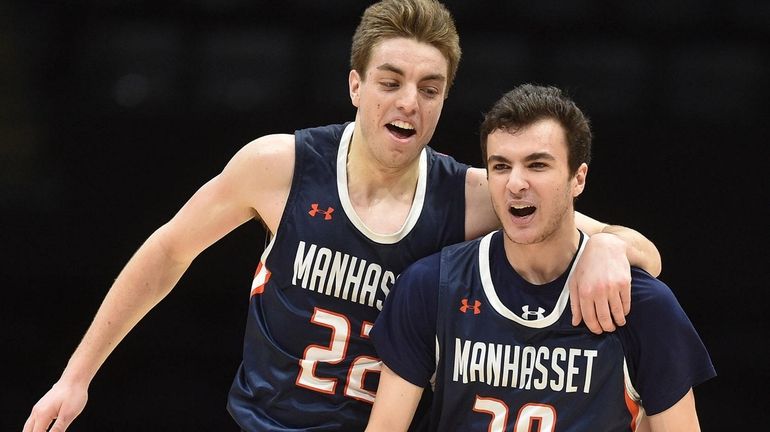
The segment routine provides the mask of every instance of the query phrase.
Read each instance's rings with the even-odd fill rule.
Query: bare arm
[[[598,234],[607,234],[616,236],[625,243],[625,253],[631,266],[640,267],[655,277],[659,276],[662,270],[662,261],[658,250],[652,242],[639,232],[630,228],[618,225],[609,225],[598,221],[576,211],[575,218],[577,227],[591,236],[595,236]]]
[[[617,325],[625,325],[625,316],[631,309],[631,282],[630,265],[641,267],[655,276],[660,272],[660,256],[654,244],[639,233],[629,228],[601,223],[587,216],[576,212],[576,226],[591,236],[571,278],[570,283],[571,298],[578,301],[571,301],[573,325],[578,325],[582,320],[591,331],[598,334],[604,331],[614,331]]]
[[[650,432],[700,432],[700,428],[695,405],[693,390],[691,388],[686,395],[670,408],[660,413],[648,417],[645,420],[647,428]]]
[[[372,412],[365,432],[394,432],[407,431],[423,393],[423,389],[403,379],[383,364],[377,393]]]
[[[243,223],[259,215],[272,231],[276,228],[290,187],[293,168],[293,137],[289,135],[264,137],[248,145],[234,156],[223,172],[200,188],[172,219],[153,233],[136,252],[120,273],[106,296],[86,334],[70,359],[60,379],[35,406],[24,428],[24,432],[45,431],[52,420],[58,419],[50,431],[64,431],[85,406],[88,388],[97,371],[117,345],[142,318],[171,291],[197,255],[209,246]]]
[[[469,168],[466,175],[466,190],[465,194],[466,200],[466,224],[465,222],[466,241],[479,237],[497,229],[501,226],[498,218],[493,209],[488,187],[488,183],[486,170],[477,168]]]

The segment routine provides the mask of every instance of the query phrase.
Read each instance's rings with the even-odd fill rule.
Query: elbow
[[[167,223],[159,228],[151,234],[146,243],[159,254],[160,257],[171,266],[180,266],[187,267],[193,261],[197,254],[187,252],[185,247],[182,246],[183,242],[176,240],[173,228]]]
[[[648,261],[649,273],[656,278],[659,277],[662,272],[662,258],[657,248],[653,245],[650,251]]]

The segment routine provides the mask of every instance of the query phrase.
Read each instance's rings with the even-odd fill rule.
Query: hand
[[[626,242],[613,234],[599,233],[590,237],[584,251],[577,264],[569,285],[573,318],[571,323],[577,327],[582,320],[593,333],[600,334],[604,331],[614,331],[617,325],[625,325],[625,316],[630,310],[630,299],[631,281],[630,266],[626,253]]]
[[[34,406],[31,413],[24,426],[23,432],[43,432],[47,431],[56,432],[64,432],[72,422],[83,410],[86,404],[88,398],[87,387],[83,386],[66,384],[60,381],[55,384]],[[55,420],[54,424],[50,423]]]

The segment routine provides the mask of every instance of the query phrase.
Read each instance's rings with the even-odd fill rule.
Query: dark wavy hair
[[[570,174],[574,174],[582,163],[590,164],[591,152],[592,134],[589,120],[571,99],[556,87],[525,84],[517,87],[505,94],[493,104],[490,110],[485,114],[484,119],[480,127],[480,137],[483,163],[486,164],[487,156],[487,139],[490,134],[497,130],[512,132],[528,126],[542,119],[552,119],[560,123],[565,132],[568,149],[568,163],[570,170]]]

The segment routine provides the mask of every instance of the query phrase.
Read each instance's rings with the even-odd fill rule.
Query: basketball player
[[[220,174],[200,188],[173,218],[150,236],[120,273],[58,382],[35,406],[23,430],[40,432],[57,418],[52,430],[63,431],[85,407],[89,383],[109,354],[141,318],[169,293],[197,255],[244,222],[259,218],[272,238],[261,258],[250,293],[242,363],[232,386],[227,409],[243,430],[278,430],[351,431],[364,429],[374,397],[380,364],[368,334],[396,277],[409,264],[454,243],[482,235],[498,226],[489,198],[484,172],[461,164],[426,147],[433,134],[460,59],[459,41],[451,15],[441,4],[431,0],[387,0],[368,7],[353,38],[349,87],[352,103],[357,109],[354,122],[261,137],[240,149]],[[580,313],[600,332],[623,323],[628,306],[629,262],[657,272],[661,264],[653,244],[633,230],[608,226],[581,215],[579,225],[590,233],[597,233],[580,263],[583,272],[578,285],[586,301]]]
[[[371,334],[384,366],[368,431],[405,431],[421,393],[435,373],[435,386],[430,416],[431,431],[633,431],[640,427],[655,431],[699,431],[692,386],[716,375],[711,360],[697,333],[668,287],[641,269],[632,269],[632,308],[625,326],[612,333],[594,335],[586,327],[572,327],[568,284],[589,237],[575,226],[573,202],[584,189],[590,156],[591,133],[588,121],[574,103],[556,88],[523,85],[504,95],[485,117],[480,134],[493,206],[503,228],[471,242],[450,246],[415,263],[402,274],[392,290]]]

